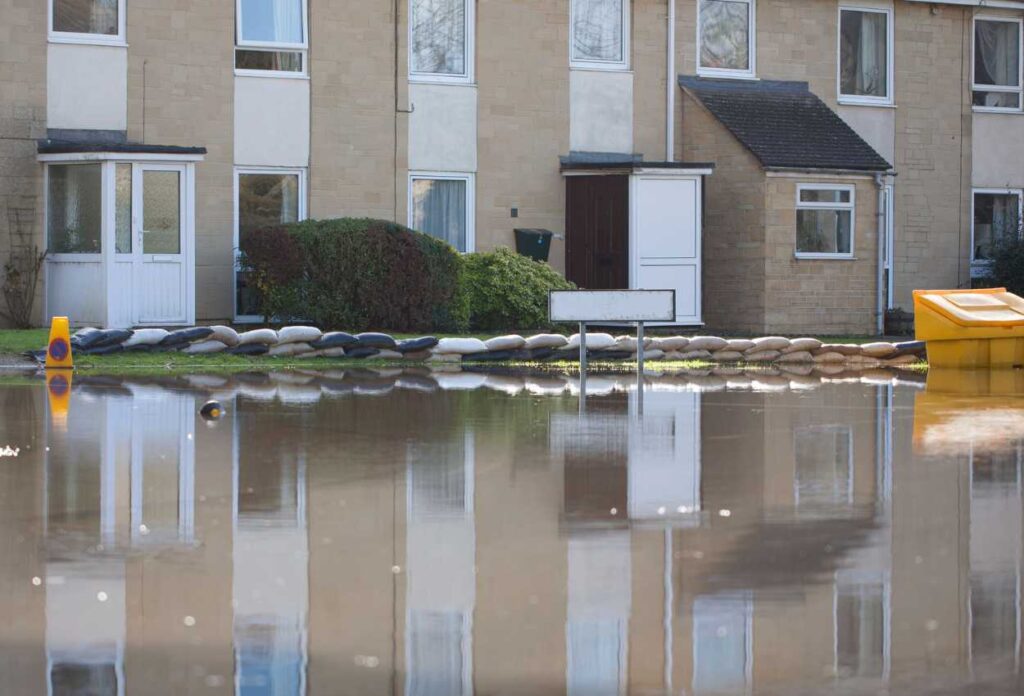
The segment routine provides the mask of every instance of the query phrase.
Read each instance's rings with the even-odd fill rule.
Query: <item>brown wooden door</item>
[[[569,280],[586,289],[625,289],[629,287],[628,263],[629,259],[629,177],[622,175],[566,177],[567,194],[566,215],[566,273]]]

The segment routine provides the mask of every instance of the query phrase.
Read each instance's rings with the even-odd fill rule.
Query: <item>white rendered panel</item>
[[[606,291],[552,291],[549,297],[550,320],[557,322],[567,322],[582,321],[593,322],[608,321],[612,322],[631,321],[672,321],[675,317],[675,293],[671,290],[610,290]]]
[[[104,323],[104,295],[96,290],[103,287],[103,264],[99,261],[48,261],[46,286],[47,298],[47,313],[51,316],[68,316],[73,326],[89,325],[98,326]]]
[[[127,47],[53,43],[47,46],[47,124],[49,128],[124,131],[127,127]]]

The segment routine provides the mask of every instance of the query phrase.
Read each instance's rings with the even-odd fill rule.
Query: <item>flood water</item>
[[[68,397],[36,377],[0,382],[0,694],[35,695],[209,694],[459,696],[501,694],[1021,694],[1024,416],[1024,375],[871,375],[829,379],[758,374],[649,376],[640,392],[634,376],[590,376],[581,404],[578,378],[544,375],[357,371],[115,379],[76,376]],[[197,412],[210,397],[222,401],[227,414],[209,424]]]

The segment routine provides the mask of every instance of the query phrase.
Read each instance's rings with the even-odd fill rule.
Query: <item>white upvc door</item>
[[[190,324],[194,322],[194,239],[192,209],[192,168],[190,164],[135,164],[133,174],[133,265],[131,300],[133,323],[137,325],[161,325]]]

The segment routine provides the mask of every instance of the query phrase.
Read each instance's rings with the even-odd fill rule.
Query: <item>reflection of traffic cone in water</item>
[[[53,317],[46,357],[46,369],[73,369],[73,359],[70,341],[69,322],[68,317]]]
[[[55,429],[66,430],[69,408],[73,373],[65,370],[57,370],[47,373],[46,378],[51,424]]]

